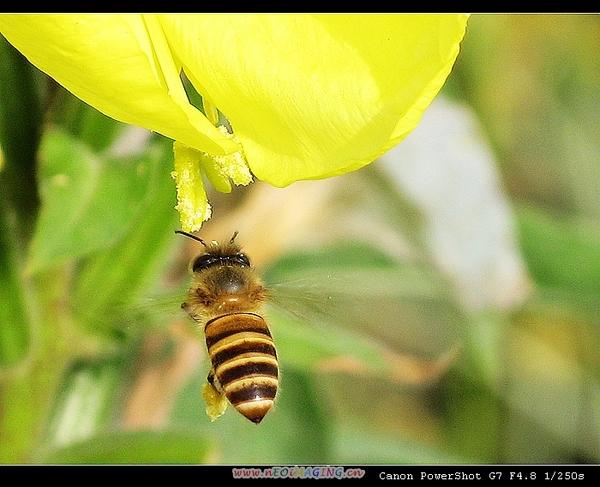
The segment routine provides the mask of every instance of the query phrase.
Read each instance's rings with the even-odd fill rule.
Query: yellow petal
[[[342,173],[364,166],[401,140],[418,122],[423,112],[440,89],[454,62],[465,28],[467,16],[461,15],[160,15],[159,18],[171,48],[197,90],[229,119],[251,169],[257,177],[281,187],[297,180],[319,178]]]
[[[179,67],[174,60],[160,24],[152,15],[8,15],[0,15],[0,32],[36,66],[51,76],[81,99],[112,118],[153,130],[196,149],[218,154],[225,154],[237,150],[237,145],[216,129],[203,114],[188,102],[179,77]]]

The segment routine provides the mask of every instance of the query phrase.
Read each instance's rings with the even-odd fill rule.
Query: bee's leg
[[[202,317],[197,314],[193,312],[193,308],[186,302],[185,302],[181,304],[181,309],[187,313],[195,322],[199,324],[203,324],[204,321]]]
[[[212,367],[207,377],[207,382],[216,389],[219,393],[223,394],[223,390],[218,380],[215,376],[214,370]]]
[[[206,407],[206,412],[211,422],[215,420],[223,414],[227,408],[228,402],[219,382],[216,378],[212,368],[207,377],[207,383],[204,384],[202,392]]]

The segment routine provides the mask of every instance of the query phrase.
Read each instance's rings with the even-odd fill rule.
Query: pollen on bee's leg
[[[222,416],[227,408],[228,404],[228,401],[224,394],[218,391],[212,383],[207,382],[203,385],[202,394],[205,404],[206,413],[212,423],[221,416]]]

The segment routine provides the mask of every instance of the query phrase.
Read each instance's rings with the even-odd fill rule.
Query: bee
[[[273,407],[278,387],[279,370],[275,346],[267,323],[260,312],[266,298],[266,290],[247,256],[236,242],[237,231],[227,243],[214,242],[207,244],[200,237],[181,231],[175,232],[201,242],[206,251],[194,258],[191,264],[192,282],[185,301],[181,306],[193,320],[203,327],[211,367],[203,392],[208,416],[213,421],[224,413],[228,403],[249,420],[258,424]]]

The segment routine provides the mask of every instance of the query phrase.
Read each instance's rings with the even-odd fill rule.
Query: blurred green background
[[[257,182],[228,195],[210,194],[214,217],[199,234],[204,238],[221,240],[240,230],[239,239],[269,284],[293,282],[300,291],[296,310],[267,310],[281,363],[282,379],[276,407],[258,427],[231,409],[215,423],[208,422],[199,391],[209,369],[201,331],[182,314],[172,296],[182,296],[189,282],[188,261],[200,250],[194,242],[179,238],[169,140],[112,121],[78,100],[34,68],[0,36],[0,462],[9,463],[481,463],[599,463],[600,457],[600,132],[596,129],[600,103],[600,17],[581,15],[473,15],[453,74],[417,129],[403,144],[363,170],[334,179],[298,183],[281,190]]]

